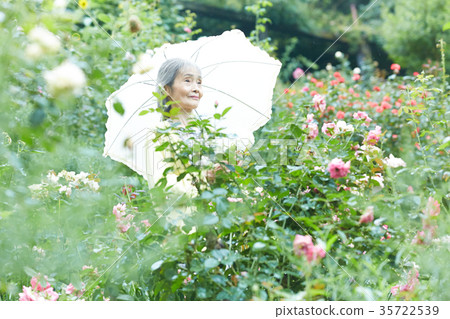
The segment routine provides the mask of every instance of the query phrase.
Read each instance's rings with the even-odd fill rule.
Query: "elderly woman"
[[[160,68],[158,74],[157,81],[159,88],[159,93],[168,96],[159,102],[159,107],[165,111],[175,115],[168,117],[164,116],[164,120],[159,127],[164,129],[170,126],[177,127],[176,123],[179,122],[178,128],[173,128],[170,134],[162,134],[157,142],[160,145],[168,141],[171,145],[162,151],[156,152],[154,154],[151,173],[154,175],[149,177],[149,183],[150,187],[156,184],[163,176],[164,171],[167,167],[172,166],[172,170],[166,175],[167,186],[171,186],[171,192],[179,194],[185,194],[189,197],[194,197],[199,193],[193,183],[194,177],[188,173],[182,180],[177,181],[178,176],[183,173],[188,164],[184,164],[177,158],[177,154],[173,151],[172,146],[182,141],[189,147],[192,147],[193,142],[201,139],[201,132],[195,127],[186,132],[181,128],[185,128],[189,121],[196,118],[194,111],[198,106],[203,95],[201,71],[196,65],[186,60],[176,58],[165,61]],[[164,160],[171,158],[176,159],[170,163]],[[173,112],[173,108],[179,108],[178,112]]]
[[[191,120],[197,118],[194,111],[198,106],[203,95],[201,71],[198,66],[186,60],[176,58],[165,61],[161,66],[158,73],[157,80],[159,88],[159,93],[167,96],[163,100],[159,102],[159,106],[165,112],[173,114],[170,117],[164,116],[164,120],[160,126],[164,130],[172,126],[170,133],[161,134],[158,140],[159,146],[169,141],[170,145],[162,151],[154,152],[153,165],[158,165],[153,167],[152,172],[153,176],[148,179],[150,187],[156,184],[160,179],[164,177],[163,173],[168,167],[172,166],[171,171],[165,175],[167,182],[167,187],[170,187],[170,192],[177,196],[184,195],[187,200],[198,195],[198,191],[194,184],[194,179],[201,177],[196,175],[186,174],[179,182],[177,179],[186,169],[189,163],[184,164],[178,159],[178,155],[172,147],[177,145],[180,141],[192,149],[193,141],[198,141],[202,138],[200,130],[194,127],[187,132],[183,130]],[[183,216],[192,212],[192,206],[185,200],[179,200],[169,214],[168,217],[174,224],[182,225]],[[173,108],[179,108],[178,112],[173,112]],[[168,163],[165,159],[175,159]],[[168,198],[173,196],[167,194]]]
[[[173,107],[178,107],[181,111],[174,117],[184,126],[186,126],[188,120],[191,116],[193,110],[197,108],[200,101],[203,95],[201,71],[196,65],[186,60],[176,58],[174,59],[169,59],[163,63],[158,73],[157,82],[160,88],[160,93],[164,93],[168,95],[159,106],[163,107],[167,102],[172,101],[176,103],[168,106],[163,110],[166,112],[170,112]]]

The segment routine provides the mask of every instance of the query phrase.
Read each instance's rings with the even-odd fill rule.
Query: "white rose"
[[[89,180],[87,183],[91,190],[96,191],[99,189],[99,185],[98,182],[97,182],[93,180]]]
[[[356,74],[360,74],[361,73],[361,69],[358,67],[357,67],[353,69],[353,73]]]
[[[30,43],[32,44],[28,44],[25,50],[25,55],[29,58],[33,60],[36,60],[40,58],[44,55],[44,52],[40,45],[36,43]]]
[[[340,51],[336,51],[335,56],[337,59],[342,59],[344,56],[342,52]]]
[[[44,28],[38,26],[31,30],[28,36],[31,41],[39,45],[44,52],[45,53],[54,53],[58,52],[61,46],[60,40],[51,32]]]
[[[57,96],[64,94],[79,94],[82,88],[86,87],[86,78],[83,72],[79,67],[74,64],[70,62],[66,61],[59,66],[52,70],[44,72],[44,77],[47,83],[48,89],[52,95]]]
[[[176,194],[186,194],[187,196],[192,198],[198,196],[198,192],[196,188],[192,183],[192,176],[188,173],[181,181],[177,181],[177,175],[172,173],[170,173],[166,175],[167,181],[167,185],[174,185],[171,187],[171,191]]]
[[[55,172],[54,171],[50,171],[47,175],[47,180],[48,180],[52,183],[57,183],[59,179],[59,176],[55,174]]]
[[[384,180],[383,175],[382,177],[381,173],[376,173],[375,175],[371,177],[371,179],[377,181],[379,183],[381,188],[384,188],[384,183],[383,185]]]
[[[34,184],[27,187],[33,192],[36,192],[41,190],[43,189],[43,185],[41,184]]]
[[[65,186],[61,186],[59,190],[59,193],[64,193],[67,195],[65,196],[70,196],[72,192],[72,189],[71,188],[64,185]]]
[[[402,167],[406,167],[406,163],[400,158],[395,158],[391,153],[390,156],[385,158],[383,161],[387,166],[392,168],[396,168],[401,166]]]
[[[331,71],[333,68],[331,63],[329,63],[326,65],[326,69],[327,71]]]
[[[53,9],[56,11],[62,12],[66,9],[68,2],[68,0],[55,0],[53,3]]]
[[[349,124],[348,124],[344,121],[341,120],[336,123],[336,128],[337,132],[354,132],[354,128],[353,125]]]
[[[80,181],[86,184],[88,181],[88,177],[90,174],[85,172],[81,172],[75,176],[75,180]]]
[[[5,19],[5,14],[4,13],[0,11],[0,23],[2,23]]]
[[[140,54],[137,61],[133,66],[132,71],[135,74],[143,74],[149,71],[154,68],[154,66],[152,62],[152,57],[148,54]]]

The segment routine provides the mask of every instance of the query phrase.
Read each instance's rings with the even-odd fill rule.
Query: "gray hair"
[[[178,58],[173,58],[165,61],[161,66],[158,72],[157,79],[158,89],[158,93],[162,95],[166,95],[165,87],[166,85],[172,88],[176,77],[181,71],[187,67],[193,67],[200,71],[200,69],[197,65],[190,61]],[[161,109],[169,101],[169,97],[167,97],[161,101],[158,101],[158,105]],[[172,106],[168,106],[164,111],[169,112]]]

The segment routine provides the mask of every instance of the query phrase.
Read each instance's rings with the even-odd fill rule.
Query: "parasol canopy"
[[[143,176],[152,184],[158,180],[154,177],[159,175],[161,156],[155,153],[155,146],[151,141],[155,130],[163,121],[160,112],[150,112],[140,116],[141,111],[157,108],[157,100],[153,93],[158,91],[156,80],[159,69],[163,62],[172,58],[181,58],[194,63],[200,68],[202,75],[203,96],[193,116],[213,117],[214,113],[223,112],[226,108],[231,107],[225,118],[215,123],[217,128],[221,127],[231,137],[238,138],[247,146],[254,142],[253,132],[269,121],[272,108],[272,97],[276,79],[282,64],[259,48],[251,44],[241,30],[225,31],[221,36],[203,37],[197,40],[174,44],[167,44],[155,49],[151,61],[152,69],[146,73],[132,75],[122,87],[108,97],[106,104],[108,115],[106,127],[104,155],[123,163]]]

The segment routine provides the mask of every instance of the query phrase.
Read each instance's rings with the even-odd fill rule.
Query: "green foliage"
[[[440,54],[439,49],[435,47],[437,43],[442,37],[448,43],[450,39],[450,33],[443,31],[443,27],[450,14],[450,0],[410,1],[403,0],[392,2],[392,5],[384,7],[382,14],[383,22],[381,26],[380,33],[382,37],[382,44],[393,60],[412,70],[421,70],[421,65],[428,59],[436,61],[440,60]]]
[[[277,49],[271,44],[270,37],[263,35],[266,34],[266,25],[271,23],[270,19],[266,17],[267,7],[271,7],[273,6],[272,2],[265,0],[257,0],[259,1],[255,4],[244,8],[249,12],[250,12],[256,16],[255,28],[250,34],[249,39],[256,45],[260,47],[268,53],[272,53]]]

